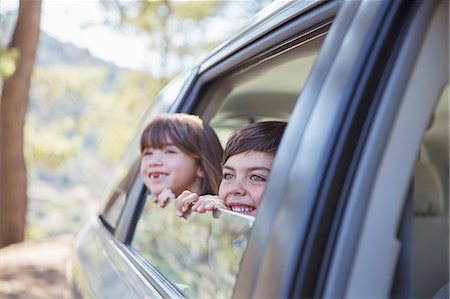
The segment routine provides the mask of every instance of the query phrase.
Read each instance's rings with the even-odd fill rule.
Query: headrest
[[[445,209],[444,202],[444,197],[443,186],[437,171],[431,163],[426,162],[419,160],[415,166],[413,187],[414,201],[414,213],[417,215],[430,216],[443,214]]]

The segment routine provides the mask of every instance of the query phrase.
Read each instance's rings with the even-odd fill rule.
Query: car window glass
[[[246,246],[248,237],[254,218],[227,211],[219,211],[203,214],[192,213],[187,220],[176,216],[174,204],[170,204],[164,209],[160,208],[147,199],[131,245],[172,284],[185,296],[195,298],[230,298],[239,268],[239,264]]]
[[[105,222],[109,229],[115,230],[117,224],[122,211],[126,201],[127,194],[136,175],[139,164],[139,160],[136,160],[129,171],[115,189],[114,191],[105,205],[103,211],[101,215],[101,219]]]

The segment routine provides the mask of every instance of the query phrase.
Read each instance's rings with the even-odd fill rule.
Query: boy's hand
[[[191,206],[196,202],[199,198],[198,194],[185,190],[177,197],[176,201],[176,212],[177,216],[187,218],[188,214],[189,216]]]
[[[165,189],[159,194],[151,195],[150,200],[151,198],[151,201],[157,204],[159,204],[160,207],[164,208],[169,200],[170,199],[175,199],[175,195],[173,193],[170,189]]]
[[[193,206],[191,208],[192,210],[197,212],[199,213],[203,213],[207,211],[212,211],[219,208],[224,209],[228,209],[225,204],[223,200],[221,200],[218,196],[214,195],[203,195],[205,196],[200,196]]]

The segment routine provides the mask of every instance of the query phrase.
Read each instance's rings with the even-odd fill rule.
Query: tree
[[[127,1],[119,0],[115,1],[101,0],[100,2],[104,7],[108,17],[107,23],[114,26],[119,26],[123,30],[148,36],[149,46],[157,57],[152,61],[158,61],[159,65],[153,63],[151,71],[159,79],[161,86],[168,82],[175,74],[188,68],[204,53],[223,40],[223,34],[228,34],[233,30],[238,29],[233,25],[242,24],[242,19],[247,19],[273,0],[231,1],[218,0],[204,1],[191,0],[183,1],[172,0],[154,1]],[[225,21],[218,26],[219,20]],[[241,19],[241,21],[236,23],[236,19]]]
[[[41,0],[20,0],[19,11],[15,28],[9,48],[18,50],[18,56],[14,73],[9,77],[4,79],[0,105],[0,228],[0,248],[10,244],[24,241],[27,205],[27,190],[26,169],[23,151],[23,131],[29,100],[29,93],[31,77],[39,39],[40,27]]]

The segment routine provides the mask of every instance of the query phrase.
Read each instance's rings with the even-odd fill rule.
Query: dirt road
[[[68,299],[72,298],[66,278],[65,274],[66,268],[66,262],[70,252],[70,248],[73,237],[69,235],[64,235],[38,242],[28,241],[18,244],[11,245],[0,250],[0,298],[11,299],[48,299],[59,298]]]

